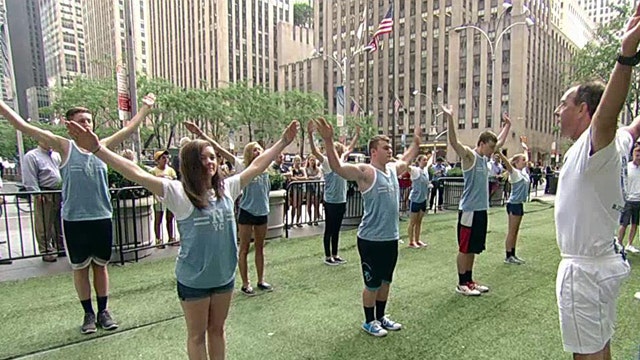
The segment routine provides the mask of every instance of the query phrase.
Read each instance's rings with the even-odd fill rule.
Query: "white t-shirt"
[[[626,172],[621,170],[626,168],[633,140],[631,134],[625,130],[617,130],[614,142],[590,156],[591,145],[590,136],[591,128],[588,128],[565,154],[564,163],[560,172],[555,204],[556,233],[558,245],[562,254],[572,256],[600,257],[614,254],[614,237],[620,212],[624,205],[622,186]]]
[[[521,180],[523,179],[527,182],[530,182],[530,178],[526,168],[519,170],[513,167],[513,171],[509,173],[509,182],[512,184],[516,183]]]
[[[426,166],[423,170],[419,167],[415,166],[409,166],[410,177],[412,181],[418,179],[424,172],[427,176],[427,181],[429,181],[429,175],[427,167]]]
[[[323,174],[327,174],[332,172],[331,168],[330,167],[328,159],[326,156],[322,156],[322,158],[317,160],[321,161],[320,162],[320,167],[322,171]]]
[[[163,204],[174,214],[177,221],[183,220],[189,217],[195,208],[189,199],[185,191],[181,182],[177,180],[173,180],[163,179],[164,196],[162,199]],[[230,197],[233,202],[239,196],[242,190],[240,182],[240,174],[224,179],[224,195]],[[212,190],[211,194],[211,198],[215,200],[215,196]]]
[[[631,201],[640,201],[640,166],[636,166],[633,162],[629,162],[627,168],[626,198],[626,200]]]

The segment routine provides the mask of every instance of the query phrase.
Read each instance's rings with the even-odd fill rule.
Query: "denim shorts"
[[[194,288],[181,284],[178,280],[177,284],[177,288],[178,296],[181,301],[194,301],[206,298],[214,294],[221,294],[233,291],[235,282],[235,279],[233,279],[227,284],[219,287],[209,288],[199,289],[201,288]]]

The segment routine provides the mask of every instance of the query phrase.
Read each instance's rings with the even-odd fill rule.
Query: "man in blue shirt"
[[[444,186],[440,180],[443,176],[444,178],[447,174],[447,168],[442,157],[438,157],[435,164],[432,165],[433,172],[433,176],[431,180],[432,187],[430,195],[429,210],[433,210],[434,201],[437,193],[438,199],[438,210],[442,210],[443,200]]]

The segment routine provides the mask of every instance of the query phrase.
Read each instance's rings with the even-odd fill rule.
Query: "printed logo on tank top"
[[[220,231],[224,230],[225,223],[229,222],[234,220],[234,214],[232,210],[224,209],[214,209],[202,214],[205,216],[193,217],[193,227],[204,226],[212,226],[214,231]]]

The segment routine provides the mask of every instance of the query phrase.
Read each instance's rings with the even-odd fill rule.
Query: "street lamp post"
[[[347,104],[349,103],[348,90],[349,81],[348,76],[348,69],[353,59],[358,55],[366,51],[364,46],[353,52],[350,56],[346,55],[339,60],[333,55],[324,54],[321,50],[314,50],[312,57],[321,57],[324,59],[328,59],[335,63],[340,71],[341,75],[341,84],[344,94],[344,102],[342,115],[343,121],[346,119],[347,109]],[[338,123],[338,126],[342,128],[344,124]]]
[[[439,85],[436,90],[435,99],[431,97],[424,93],[419,92],[419,90],[414,90],[412,94],[415,96],[421,96],[425,98],[429,104],[431,108],[431,127],[428,134],[429,136],[433,136],[437,135],[437,117],[443,113],[438,113],[438,107],[439,103],[438,99],[438,95],[444,91]]]
[[[491,83],[491,115],[492,119],[500,119],[500,107],[495,105],[497,103],[501,103],[501,100],[495,96],[497,90],[499,96],[501,87],[496,85],[496,75],[495,66],[496,54],[495,54],[497,47],[505,34],[509,32],[514,27],[523,25],[527,27],[533,26],[534,22],[531,18],[527,16],[524,21],[516,22],[508,26],[501,31],[498,36],[494,37],[493,41],[487,32],[478,26],[469,24],[470,25],[462,25],[452,29],[457,33],[467,29],[472,29],[477,31],[485,37],[489,46],[491,58],[491,78],[492,76]],[[504,9],[499,18],[496,27],[504,14],[511,11],[512,7],[512,3],[504,1],[503,5]],[[529,10],[525,6],[521,15],[529,15]]]

